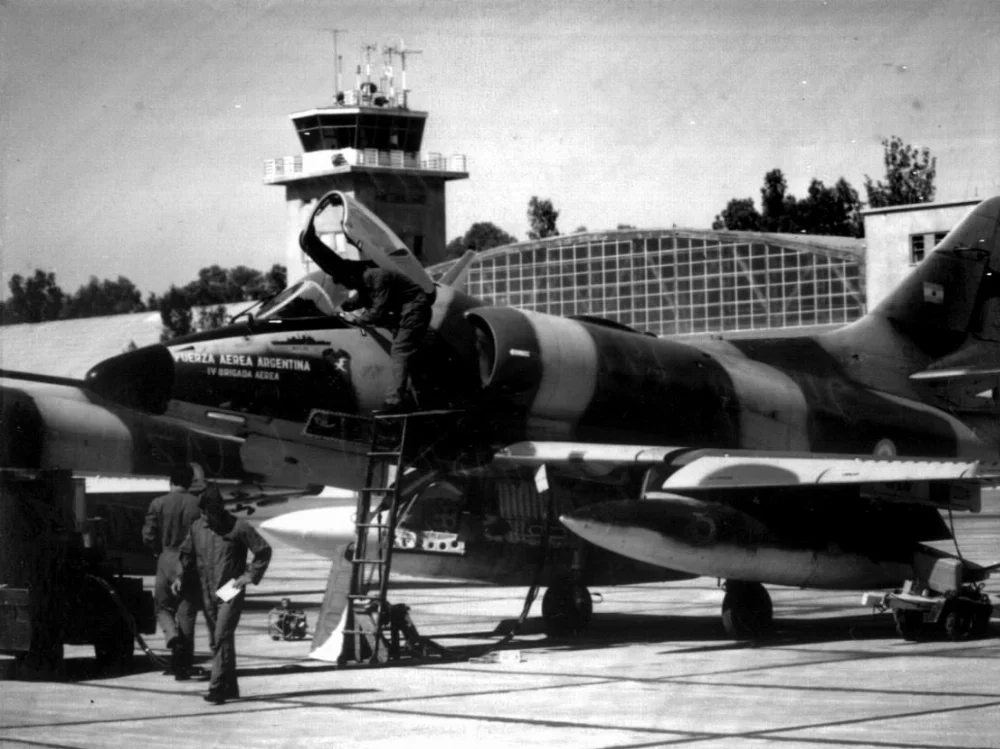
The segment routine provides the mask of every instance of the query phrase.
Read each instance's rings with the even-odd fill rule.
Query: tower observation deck
[[[366,75],[358,63],[356,87],[342,91],[340,86],[339,57],[336,92],[330,104],[290,114],[303,150],[301,154],[264,160],[264,184],[285,186],[288,209],[288,245],[286,253],[289,279],[312,269],[298,245],[298,235],[316,200],[331,189],[348,193],[373,210],[402,240],[425,266],[442,260],[445,246],[445,182],[468,178],[465,156],[423,152],[422,145],[428,113],[409,109],[406,82],[406,58],[420,50],[406,50],[401,41],[398,46],[382,47],[382,70],[377,80],[372,76],[371,54],[378,48],[370,43],[362,46]],[[398,55],[402,63],[401,87],[396,88],[393,63]]]

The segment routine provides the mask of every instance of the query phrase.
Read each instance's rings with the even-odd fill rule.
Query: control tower
[[[425,266],[443,261],[446,242],[445,182],[468,178],[465,156],[422,152],[422,141],[428,113],[409,109],[406,82],[406,58],[420,50],[406,50],[402,43],[382,48],[382,70],[377,79],[372,77],[372,53],[377,51],[376,45],[363,44],[364,74],[359,62],[355,88],[344,90],[340,84],[340,63],[337,59],[337,83],[332,103],[290,115],[304,153],[265,161],[264,183],[285,186],[287,206],[286,264],[290,281],[313,269],[311,261],[299,248],[297,237],[316,201],[330,189],[349,193],[372,210],[395,232]],[[393,64],[398,55],[401,62],[401,85],[396,87]]]

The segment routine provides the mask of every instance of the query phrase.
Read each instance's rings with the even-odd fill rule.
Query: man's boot
[[[176,640],[171,647],[172,656],[171,661],[172,670],[176,681],[183,681],[191,679],[188,670],[188,664],[187,649],[181,638],[175,638]]]

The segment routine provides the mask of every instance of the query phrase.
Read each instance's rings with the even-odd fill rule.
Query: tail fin
[[[441,285],[451,287],[463,291],[466,283],[469,267],[477,253],[473,250],[467,250],[463,256],[447,271],[440,281]]]
[[[981,202],[948,234],[924,260],[871,314],[888,320],[927,355],[936,359],[952,353],[970,338],[1000,343],[1000,196]]]

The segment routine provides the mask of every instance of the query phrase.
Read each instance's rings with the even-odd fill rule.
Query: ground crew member
[[[300,246],[336,282],[354,291],[356,295],[341,306],[345,312],[362,309],[352,317],[358,324],[385,327],[393,332],[391,351],[391,383],[382,408],[382,413],[402,413],[414,410],[416,406],[409,394],[408,379],[413,357],[419,350],[430,323],[435,292],[427,293],[402,273],[377,267],[365,261],[344,260],[320,240],[311,222],[300,236]]]
[[[258,584],[268,566],[272,552],[271,547],[248,522],[227,512],[217,487],[211,486],[203,493],[199,504],[200,516],[192,525],[188,536],[180,547],[181,574],[173,581],[174,589],[182,589],[190,578],[188,573],[196,570],[202,593],[205,617],[214,634],[212,666],[208,692],[203,699],[216,704],[239,697],[236,669],[235,634],[245,601],[245,586],[249,583]],[[240,592],[228,601],[221,601],[216,592],[231,580]],[[247,550],[253,554],[252,562],[247,566]]]
[[[146,515],[143,530],[143,540],[157,558],[157,568],[154,595],[158,623],[164,634],[166,645],[171,651],[171,667],[166,673],[173,673],[177,680],[188,680],[193,654],[195,620],[201,596],[196,577],[178,594],[172,590],[171,583],[179,569],[179,548],[188,534],[192,523],[199,517],[198,498],[190,491],[195,477],[195,470],[191,463],[175,466],[170,475],[170,493],[152,499]]]

